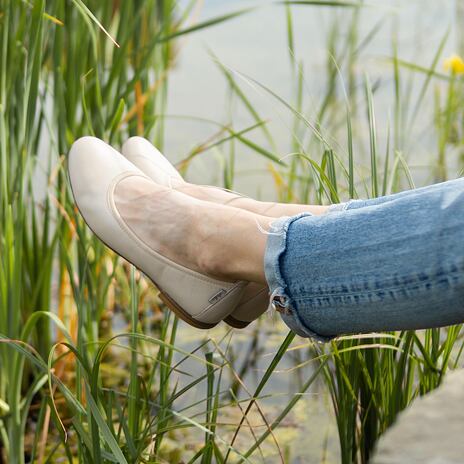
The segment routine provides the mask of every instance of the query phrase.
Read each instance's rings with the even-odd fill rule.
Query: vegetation
[[[180,38],[249,13],[243,10],[195,23],[197,2],[192,0],[181,7],[173,0],[103,1],[93,0],[0,0],[0,463],[48,462],[129,463],[148,462],[264,462],[271,448],[273,462],[292,462],[292,449],[281,449],[276,431],[310,388],[321,381],[332,401],[342,463],[367,463],[378,437],[415,398],[437,387],[448,370],[458,367],[463,344],[460,326],[444,329],[344,337],[324,346],[282,332],[271,356],[263,356],[262,333],[273,333],[266,320],[256,322],[245,345],[239,332],[230,330],[214,336],[196,332],[191,347],[178,341],[179,322],[162,305],[150,283],[99,242],[86,227],[73,205],[66,176],[66,155],[74,139],[89,133],[118,146],[130,135],[141,134],[163,147],[169,79]],[[279,200],[326,204],[360,196],[377,196],[415,185],[408,165],[410,134],[426,101],[434,100],[433,120],[437,145],[428,161],[432,182],[463,175],[463,61],[454,56],[442,71],[443,51],[448,35],[438,44],[433,62],[426,65],[400,60],[394,32],[388,68],[393,86],[391,121],[385,129],[387,136],[380,139],[375,113],[375,98],[380,83],[358,72],[364,48],[380,29],[377,23],[362,37],[357,24],[365,3],[341,1],[290,1],[272,5],[286,16],[290,65],[293,72],[294,100],[286,101],[268,87],[225,66],[218,57],[213,57],[229,85],[231,98],[249,115],[251,125],[234,130],[234,123],[217,125],[214,136],[188,153],[180,167],[186,171],[191,160],[214,147],[222,153],[224,187],[233,188],[237,154],[243,147],[268,160]],[[293,19],[295,8],[333,8],[334,13],[327,44],[326,88],[317,108],[308,108],[304,66],[297,58]],[[282,162],[271,130],[251,102],[249,83],[291,116],[289,155]],[[297,390],[285,404],[272,385],[290,356],[294,366],[285,375],[295,375]],[[259,364],[257,383],[251,390],[242,378]],[[270,418],[261,403],[277,397],[277,410]],[[236,339],[250,349],[244,360],[237,352]],[[416,99],[411,98],[413,85],[420,88]]]

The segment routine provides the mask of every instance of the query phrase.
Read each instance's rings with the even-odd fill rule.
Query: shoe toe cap
[[[81,208],[99,201],[104,198],[111,182],[119,175],[126,172],[133,172],[142,175],[144,174],[134,166],[118,152],[109,145],[97,138],[88,136],[79,139],[74,142],[69,153],[68,164],[68,169],[72,190],[76,201],[80,209]]]

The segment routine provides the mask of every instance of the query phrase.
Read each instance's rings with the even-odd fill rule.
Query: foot
[[[246,211],[225,205],[206,202],[178,191],[161,186],[147,179],[133,176],[125,179],[118,183],[114,195],[115,204],[124,221],[137,236],[151,248],[176,263],[211,277],[230,281],[247,280],[265,283],[263,263],[266,235],[259,230],[258,224],[263,228],[269,228],[269,218],[256,215]]]

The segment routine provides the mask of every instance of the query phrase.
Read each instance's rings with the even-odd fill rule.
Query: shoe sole
[[[242,321],[233,317],[233,316],[230,315],[223,319],[224,323],[225,322],[230,326],[234,328],[241,329],[242,329],[248,326],[251,322]]]

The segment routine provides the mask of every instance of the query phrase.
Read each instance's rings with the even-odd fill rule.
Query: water
[[[291,71],[287,42],[286,18],[282,7],[263,0],[257,10],[228,22],[192,35],[180,43],[177,64],[171,75],[168,114],[185,115],[208,119],[225,124],[233,120],[236,131],[253,123],[240,108],[228,109],[227,85],[225,79],[209,55],[210,50],[227,66],[262,83],[290,102],[296,86]],[[462,38],[457,11],[462,9],[458,1],[446,0],[417,0],[406,2],[373,0],[361,11],[358,28],[359,36],[363,39],[376,24],[376,35],[362,51],[358,61],[357,75],[368,73],[371,81],[380,86],[374,95],[380,146],[384,145],[389,115],[391,120],[394,100],[392,66],[386,59],[392,55],[392,30],[398,30],[398,58],[429,67],[441,41],[449,28],[450,34],[444,49],[443,57],[462,49]],[[317,108],[326,84],[327,37],[335,17],[339,18],[341,38],[346,37],[348,24],[351,13],[349,9],[341,9],[302,6],[293,8],[293,14],[297,60],[303,60],[306,78],[305,90],[306,108]],[[436,148],[431,129],[433,125],[433,92],[429,92],[427,101],[410,136],[406,154],[420,184],[430,180],[424,173],[427,163]],[[274,186],[266,161],[242,146],[238,146],[237,173],[235,188],[247,194],[265,198],[273,198]],[[271,97],[242,81],[242,86],[263,119],[271,121],[269,126],[278,143],[279,154],[284,155],[290,152],[290,120],[288,112]],[[214,126],[201,122],[171,120],[167,125],[166,155],[175,161],[181,160],[191,148],[209,138],[217,130]],[[221,159],[225,154],[217,151],[201,154],[192,164],[188,178],[197,182],[221,184]],[[214,17],[258,3],[241,0],[222,2],[211,0],[205,2],[198,20]],[[416,73],[412,90],[413,101],[420,90],[424,76]],[[437,70],[443,71],[441,62]],[[309,111],[309,118],[316,116]],[[360,88],[360,98],[364,98]]]

